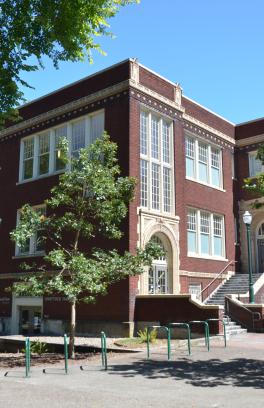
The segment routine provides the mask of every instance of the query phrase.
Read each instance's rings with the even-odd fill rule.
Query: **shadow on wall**
[[[210,359],[206,361],[193,361],[184,358],[176,361],[154,361],[156,362],[143,360],[136,362],[131,365],[121,365],[113,366],[109,369],[109,373],[116,375],[121,375],[125,377],[132,377],[140,375],[150,379],[158,379],[171,378],[177,380],[184,380],[188,384],[199,387],[214,387],[227,385],[235,387],[248,387],[256,389],[264,389],[263,365],[263,361],[254,359],[238,358],[225,362],[218,359]]]

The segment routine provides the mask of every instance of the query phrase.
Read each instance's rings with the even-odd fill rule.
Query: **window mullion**
[[[23,179],[24,162],[24,141],[21,141],[20,146],[20,158],[19,175],[19,181],[22,181]]]
[[[197,181],[199,178],[199,154],[198,141],[199,140],[195,139],[195,144],[194,161],[194,177]]]
[[[201,254],[201,238],[200,233],[201,235],[200,226],[200,210],[197,210],[197,227],[196,225],[197,231],[197,253],[200,254]]]
[[[160,206],[160,211],[163,212],[164,212],[164,201],[163,182],[163,150],[162,152],[163,144],[163,138],[162,131],[163,131],[162,127],[163,123],[161,117],[158,123],[158,132],[159,152],[159,161],[160,171],[159,178],[160,190],[159,194]]]
[[[220,180],[220,187],[223,188],[224,188],[223,177],[223,151],[221,148],[219,151],[219,164]],[[234,165],[234,162],[233,163]]]
[[[148,204],[148,209],[152,209],[152,171],[151,152],[151,113],[149,113],[148,116],[148,134],[147,138],[148,148],[147,154],[148,162]]]
[[[49,131],[50,142],[49,147],[50,145],[49,160],[49,173],[53,173],[56,169],[55,168],[55,130],[53,129],[51,129],[50,133]]]
[[[209,247],[211,257],[213,254],[214,256],[214,250],[213,252],[214,244],[214,215],[212,214],[210,214],[210,237],[209,239],[210,245]]]
[[[85,147],[89,146],[91,142],[91,119],[89,116],[85,118]]]
[[[68,148],[68,152],[69,158],[71,158],[72,150],[72,125],[71,123],[67,123],[67,132]],[[66,166],[66,170],[68,170],[69,171],[71,166],[70,161],[69,161]]]
[[[36,178],[38,175],[38,171],[39,153],[39,135],[35,135],[34,138],[34,150],[33,167],[33,178]]]
[[[211,147],[210,145],[206,145],[209,147],[207,147],[208,155],[207,154],[208,162],[208,182],[211,186],[212,184],[212,162],[211,151]]]

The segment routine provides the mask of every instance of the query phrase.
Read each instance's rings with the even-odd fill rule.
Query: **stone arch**
[[[168,273],[168,293],[180,293],[179,274],[179,243],[177,239],[177,235],[174,229],[167,223],[163,221],[158,222],[154,219],[149,221],[145,227],[143,232],[141,235],[141,247],[144,248],[145,246],[154,235],[160,238],[164,244],[165,250],[167,251]],[[148,285],[149,272],[147,267],[146,272],[141,276],[140,285],[140,292],[143,294],[149,294]]]

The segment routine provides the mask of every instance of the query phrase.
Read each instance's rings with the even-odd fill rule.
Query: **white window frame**
[[[249,152],[248,153],[248,157],[249,173],[249,177],[251,177],[253,178],[264,172],[264,165],[262,165],[260,160],[256,159],[257,151],[251,151]],[[261,170],[257,171],[256,170],[257,165],[260,169],[261,167]]]
[[[200,283],[189,283],[188,288],[188,293],[192,295],[195,295],[198,300],[201,300],[201,298],[202,284]]]
[[[186,227],[187,235],[187,253],[188,257],[195,257],[207,259],[226,260],[225,232],[225,220],[223,215],[217,213],[213,213],[207,210],[199,209],[188,207],[187,210],[187,214],[188,216],[188,211],[192,211],[196,213],[196,219],[195,230],[189,230]],[[209,215],[210,224],[209,231],[209,254],[203,254],[201,251],[201,213],[205,213]],[[214,217],[221,217],[222,239],[222,255],[220,256],[214,254]],[[188,231],[195,232],[196,234],[196,251],[194,252],[189,251],[188,246]]]
[[[218,190],[225,191],[223,188],[223,165],[222,161],[223,159],[222,148],[214,144],[208,142],[188,132],[185,132],[185,178],[189,180],[194,181],[200,184],[205,185]],[[207,146],[207,155],[208,153],[207,160],[207,182],[201,181],[199,178],[199,142]],[[187,176],[186,161],[187,156],[186,153],[186,140],[187,138],[194,141],[194,177]],[[211,150],[212,148],[219,151],[220,155],[219,160],[219,173],[220,181],[219,186],[215,186],[212,182],[212,157]]]
[[[41,256],[45,255],[45,251],[44,250],[38,251],[36,250],[37,238],[37,234],[33,234],[29,239],[29,251],[27,252],[21,252],[21,249],[16,243],[15,248],[15,257],[24,257]],[[32,207],[34,210],[43,209],[45,214],[46,210],[46,205],[44,204],[40,204],[42,205],[37,205]],[[21,212],[20,208],[17,212],[17,218],[16,225],[20,224],[19,223],[20,217],[20,210]]]
[[[71,156],[71,149],[72,127],[73,124],[82,120],[85,120],[85,146],[89,146],[92,136],[91,122],[94,116],[103,114],[103,130],[105,127],[105,118],[104,109],[100,109],[87,115],[84,115],[70,121],[62,123],[56,127],[50,128],[35,134],[22,138],[20,142],[20,154],[19,175],[19,179],[18,184],[28,182],[58,174],[65,172],[66,169],[58,170],[55,169],[55,130],[63,126],[67,127],[67,137],[69,145],[69,151]],[[49,134],[50,141],[49,152],[49,169],[48,173],[41,175],[38,174],[39,160],[39,137],[45,133]],[[33,174],[32,178],[25,179],[23,178],[24,164],[24,141],[34,139],[34,146],[33,169]]]
[[[145,153],[140,152],[140,160],[144,160],[148,163],[147,186],[147,199],[146,201],[147,205],[145,206],[140,203],[140,207],[155,213],[162,213],[171,215],[175,213],[174,182],[174,154],[173,131],[173,120],[157,112],[142,107],[140,111],[140,125],[141,123],[141,113],[145,114],[147,119],[146,132],[145,138],[147,139]],[[152,165],[155,164],[159,166],[159,209],[153,208],[152,191]],[[151,120],[152,116],[158,119],[158,159],[152,157],[151,134]],[[169,196],[170,204],[170,211],[165,211],[164,182],[163,168],[169,169],[170,173],[170,192]],[[163,152],[163,123],[167,123],[169,128],[169,163],[163,160],[164,157]],[[141,196],[141,188],[140,190],[140,198]]]

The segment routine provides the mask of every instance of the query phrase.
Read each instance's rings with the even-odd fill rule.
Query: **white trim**
[[[223,117],[206,107],[200,104],[188,97],[184,95],[182,95],[183,97],[193,103],[207,111],[217,117],[234,126],[236,125],[232,122]],[[161,79],[175,87],[176,85],[177,84],[169,80],[155,71],[151,69],[140,63],[138,63],[139,66]]]
[[[139,113],[144,112],[147,116],[147,129],[146,127],[147,135],[147,154],[140,153],[140,160],[143,160],[147,162],[148,169],[147,176],[147,207],[139,207],[145,210],[146,209],[156,214],[164,214],[173,215],[175,212],[175,200],[174,187],[175,183],[174,176],[174,155],[173,132],[173,123],[172,119],[165,118],[161,115],[159,115],[151,110],[144,107]],[[159,166],[159,209],[152,209],[152,164],[155,164]],[[163,169],[165,168],[169,169],[170,173],[170,211],[168,212],[164,211],[164,202],[163,179]],[[158,124],[158,159],[152,158],[151,147],[152,149],[151,143],[152,135],[151,131],[152,127],[152,117],[156,117]],[[163,122],[169,123],[169,163],[164,162],[163,157]],[[141,125],[141,117],[140,119],[140,127]],[[141,188],[140,190],[140,196],[141,194]]]
[[[249,146],[253,144],[260,143],[264,141],[264,134],[261,134],[257,135],[241,139],[237,140],[236,141],[236,146],[240,147]]]
[[[57,174],[63,173],[65,170],[55,170],[55,131],[59,128],[65,126],[67,127],[67,137],[69,144],[69,151],[71,155],[72,126],[75,123],[85,120],[85,142],[87,147],[90,139],[91,128],[90,130],[90,117],[98,115],[104,113],[104,109],[99,109],[91,114],[87,114],[63,123],[54,127],[44,130],[22,138],[20,141],[20,154],[19,175],[19,179],[17,184],[33,181],[40,179],[44,177],[48,177]],[[49,134],[50,141],[49,148],[49,172],[44,174],[38,175],[39,153],[39,137],[45,133]],[[23,179],[24,161],[24,141],[34,139],[34,146],[33,169],[33,177],[28,179]]]
[[[221,257],[201,255],[194,253],[188,252],[187,257],[192,258],[206,259],[211,260],[222,261],[227,262],[230,260],[224,257]]]
[[[191,102],[205,110],[217,117],[230,124],[234,126],[236,126],[236,124],[230,121],[224,117],[216,113],[210,109],[201,104],[190,98],[185,95],[183,95],[183,98],[186,99]]]
[[[40,257],[45,255],[45,251],[41,250],[42,251],[37,251],[36,248],[36,244],[37,242],[36,237],[37,233],[34,233],[29,239],[29,251],[27,252],[20,252],[21,250],[20,248],[16,243],[15,248],[15,256],[11,258],[19,258]],[[42,209],[46,210],[46,206],[45,204],[42,204],[31,207],[35,210]],[[19,223],[20,215],[20,208],[18,211],[17,209],[16,225],[20,224]]]
[[[222,188],[214,186],[204,182],[198,180],[190,177],[188,176],[186,176],[186,180],[187,180],[203,185],[207,187],[215,189],[222,192],[226,192],[226,190]]]
[[[184,153],[185,163],[185,177],[186,179],[218,190],[223,192],[227,191],[223,187],[223,166],[222,162],[223,158],[223,149],[216,144],[207,141],[207,140],[197,136],[189,131],[184,130],[184,149],[185,155]],[[207,178],[208,182],[203,181],[198,178],[199,176],[199,143],[202,143],[207,146]],[[186,157],[186,138],[191,139],[194,143],[194,158],[193,156],[194,164],[194,177],[187,176]],[[215,186],[217,185],[212,184],[212,158],[211,156],[212,148],[219,152],[219,182],[220,186]]]
[[[215,213],[207,210],[194,208],[195,207],[188,206],[187,209],[186,230],[187,234],[187,256],[195,258],[207,259],[223,261],[229,261],[226,259],[225,236],[225,227],[224,216],[221,214]],[[209,239],[209,254],[205,254],[201,252],[201,212],[206,213],[209,217],[209,231],[208,235]],[[222,243],[222,256],[214,255],[214,216],[221,218],[221,231],[222,235],[220,236]],[[192,252],[188,250],[188,231],[196,233],[196,252]],[[188,215],[189,211],[195,212],[195,230],[188,230]]]
[[[18,297],[13,294],[12,297],[12,307],[11,328],[11,334],[18,334],[19,328],[19,307],[23,306],[27,307],[41,307],[43,313],[43,297]]]

